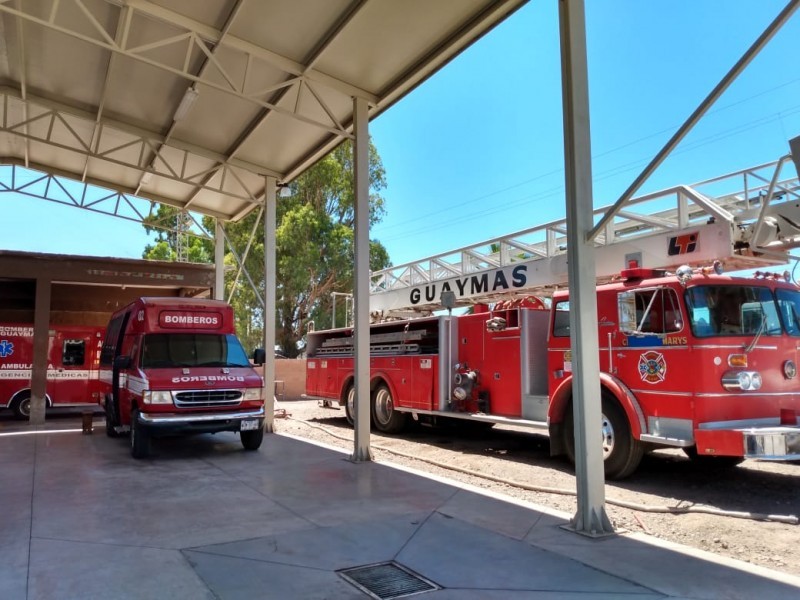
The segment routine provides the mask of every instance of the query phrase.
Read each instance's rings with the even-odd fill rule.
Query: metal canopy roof
[[[352,134],[353,97],[367,99],[371,118],[383,111],[527,0],[206,0],[0,0],[0,163],[21,165],[228,220],[239,220],[262,201],[266,175],[288,182]]]

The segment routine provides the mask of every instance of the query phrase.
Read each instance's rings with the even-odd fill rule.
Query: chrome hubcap
[[[376,418],[382,423],[386,423],[390,420],[393,410],[393,402],[390,394],[386,389],[381,389],[376,396],[375,405]]]
[[[615,443],[615,433],[612,425],[608,418],[604,415],[602,415],[602,443],[604,460],[608,458],[612,454]]]

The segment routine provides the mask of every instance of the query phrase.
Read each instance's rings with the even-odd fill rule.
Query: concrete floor
[[[234,433],[156,441],[151,460],[131,460],[126,439],[107,439],[98,420],[93,435],[82,435],[79,430],[30,432],[26,427],[0,421],[0,507],[0,599],[201,598],[354,599],[371,597],[343,578],[339,570],[392,561],[420,575],[440,588],[416,596],[432,600],[455,599],[578,598],[582,600],[680,598],[759,599],[800,597],[800,579],[631,533],[594,541],[560,529],[568,517],[536,506],[500,498],[381,463],[353,464],[340,452],[281,435],[268,436],[259,452],[244,452]],[[80,427],[77,420],[61,420],[46,429]],[[398,584],[399,567],[387,567],[390,587]]]

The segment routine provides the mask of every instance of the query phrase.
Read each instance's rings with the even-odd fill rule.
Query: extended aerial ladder
[[[796,173],[782,178],[781,172],[792,170],[792,156],[690,185],[681,185],[632,199],[610,219],[602,234],[595,238],[597,283],[610,280],[630,265],[654,268],[674,268],[683,264],[698,266],[719,260],[727,270],[754,269],[785,264],[797,259],[788,252],[800,245],[800,182]],[[558,220],[462,248],[372,273],[370,305],[373,320],[424,314],[437,309],[538,294],[547,295],[567,284],[566,220]],[[594,210],[596,223],[608,210],[608,206]]]

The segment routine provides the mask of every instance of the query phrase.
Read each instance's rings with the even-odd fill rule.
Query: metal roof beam
[[[174,148],[211,160],[244,170],[259,176],[273,176],[280,179],[281,174],[256,164],[241,159],[231,158],[183,140],[172,138],[169,145]],[[164,143],[165,136],[160,132],[147,129],[137,125],[105,116],[100,119],[101,127],[108,127],[157,144]],[[85,109],[72,106],[65,103],[28,94],[27,101],[59,113],[65,113],[70,116],[88,121],[94,121],[95,113]],[[19,91],[15,88],[0,85],[0,95],[24,101]]]
[[[176,68],[130,49],[107,41],[96,39],[79,32],[57,24],[51,20],[47,21],[26,13],[19,9],[13,9],[0,3],[0,13],[4,12],[18,18],[75,38],[107,50],[160,69],[193,82],[202,84],[217,90],[237,97],[248,102],[267,108],[293,119],[336,135],[350,138],[353,135],[346,131],[295,113],[266,101],[261,100],[229,85],[223,85],[207,79],[202,78],[189,72],[185,65],[181,70]],[[198,37],[196,41],[202,42],[202,38]],[[242,57],[247,60],[246,56]]]

